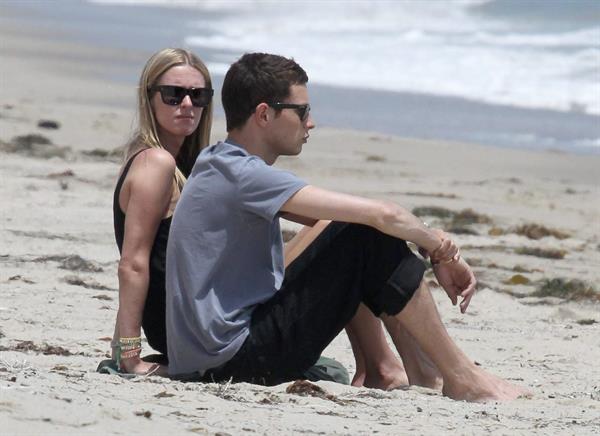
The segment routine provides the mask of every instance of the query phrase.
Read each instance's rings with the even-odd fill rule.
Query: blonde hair
[[[128,161],[133,154],[143,148],[164,148],[159,139],[156,120],[151,104],[150,88],[157,84],[163,74],[172,67],[182,65],[189,65],[197,69],[204,77],[207,88],[212,88],[212,81],[208,70],[204,63],[195,55],[189,51],[177,48],[166,48],[156,53],[147,61],[140,78],[138,92],[138,127],[134,133],[132,138],[126,145],[125,160]],[[208,145],[210,138],[210,133],[212,122],[213,104],[212,99],[208,106],[203,109],[199,125],[193,133],[186,137],[176,158],[177,164],[175,179],[180,190],[181,190],[186,180],[200,151]]]

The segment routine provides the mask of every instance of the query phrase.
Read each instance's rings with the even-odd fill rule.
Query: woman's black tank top
[[[171,216],[161,220],[156,233],[149,260],[149,287],[142,319],[142,326],[149,344],[154,349],[166,355],[167,351],[166,341],[165,310],[166,305],[165,292],[166,252],[169,231],[171,223]],[[125,214],[120,207],[119,200],[121,188],[133,161],[142,150],[132,156],[126,164],[115,188],[113,202],[113,217],[115,238],[120,254],[122,251],[124,235]]]

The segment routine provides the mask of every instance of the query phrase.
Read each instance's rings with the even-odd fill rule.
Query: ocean
[[[480,143],[499,146],[551,149],[600,154],[600,0],[445,0],[364,1],[154,0],[89,0],[85,2],[33,2],[28,6],[91,43],[154,50],[166,45],[178,45],[190,48],[204,58],[218,85],[230,63],[247,51],[265,51],[293,57],[308,71],[313,113],[318,124],[363,129],[404,136]],[[137,73],[120,79],[133,81]]]

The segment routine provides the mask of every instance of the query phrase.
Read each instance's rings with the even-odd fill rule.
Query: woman
[[[191,52],[181,49],[164,49],[153,55],[143,69],[138,88],[138,111],[139,127],[126,147],[126,159],[115,189],[113,206],[115,236],[121,255],[118,269],[119,289],[119,305],[112,345],[114,359],[122,372],[137,374],[166,373],[165,366],[146,362],[141,359],[141,328],[143,328],[150,346],[166,356],[165,303],[165,262],[167,241],[171,218],[182,188],[200,151],[209,144],[212,116],[212,101],[213,91],[210,75],[204,63]]]

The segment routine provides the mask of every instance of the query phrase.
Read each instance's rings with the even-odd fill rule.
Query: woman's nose
[[[186,95],[183,99],[181,103],[180,102],[180,106],[184,106],[187,107],[192,106],[192,104],[191,97],[188,95]]]

